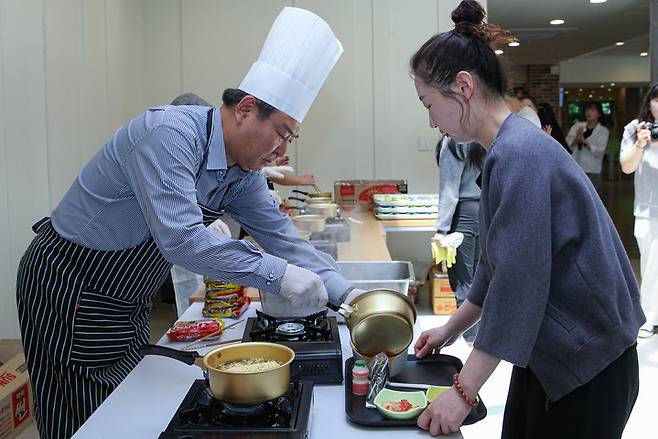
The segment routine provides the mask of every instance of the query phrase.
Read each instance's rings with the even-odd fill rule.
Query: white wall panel
[[[105,0],[80,0],[82,11],[82,20],[80,32],[81,47],[80,120],[80,154],[78,168],[85,164],[100,148],[109,137],[118,127],[110,121],[109,114],[108,81],[108,70],[114,68],[107,63],[106,44],[107,39],[105,5]]]
[[[144,0],[143,5],[144,70],[144,98],[147,107],[169,103],[175,97],[183,92],[182,74],[183,68],[182,58],[181,11],[181,0]],[[196,66],[202,69],[202,63]]]
[[[328,2],[320,0],[296,0],[295,5],[312,11],[328,22],[343,45],[344,52],[319,93],[302,126],[297,147],[298,173],[313,173],[322,190],[333,190],[333,182],[338,179],[359,178],[372,178],[374,174],[373,151],[373,87],[372,48],[373,44],[371,2],[356,0],[337,2]]]
[[[44,2],[45,58],[47,147],[50,152],[48,156],[49,182],[50,199],[54,208],[78,173],[82,159],[80,146],[81,106],[82,47],[80,35],[82,23],[81,0],[60,0],[56,2]]]
[[[408,63],[411,56],[430,36],[437,32],[437,0],[416,1],[411,9],[407,3],[390,0],[373,2],[374,30],[373,34],[374,48],[374,111],[376,152],[374,157],[376,178],[404,178],[408,180],[410,193],[438,192],[438,174],[432,147],[438,139],[438,132],[430,128],[426,111],[419,102],[408,68]],[[419,151],[419,142],[426,144],[427,151]]]
[[[49,212],[49,192],[46,142],[43,29],[43,4],[41,0],[5,0],[0,5],[0,37],[2,65],[4,137],[6,166],[6,177],[3,181],[7,207],[7,228],[1,231],[3,246],[9,250],[10,266],[9,273],[0,280],[0,336],[18,336],[17,316],[15,304],[15,270],[19,259],[33,235],[30,225]]]

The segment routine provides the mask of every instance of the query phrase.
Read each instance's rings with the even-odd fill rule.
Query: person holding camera
[[[634,181],[635,189],[634,212],[635,220],[634,233],[639,247],[641,272],[641,301],[647,320],[640,330],[639,338],[649,338],[658,332],[658,271],[655,267],[658,263],[658,103],[658,83],[653,85],[643,99],[639,112],[638,117],[625,126],[620,153],[620,164],[623,172],[627,174],[635,173]]]
[[[598,102],[590,102],[585,108],[585,122],[576,122],[571,128],[566,138],[566,142],[572,148],[572,155],[576,161],[583,169],[597,191],[601,181],[602,163],[605,151],[608,143],[609,133],[608,129],[601,124],[600,120],[603,113],[601,104]]]

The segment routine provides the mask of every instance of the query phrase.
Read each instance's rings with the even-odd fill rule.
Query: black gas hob
[[[316,384],[333,383],[341,383],[343,379],[342,366],[342,353],[337,321],[334,317],[328,317],[326,311],[321,312],[304,317],[273,317],[257,310],[257,317],[248,319],[242,341],[247,342],[270,342],[282,344],[291,348],[295,353],[295,358],[291,368],[291,375],[304,379],[311,380]]]
[[[253,406],[236,406],[214,399],[205,380],[195,380],[167,428],[158,438],[163,439],[210,439],[229,438],[233,439],[261,437],[274,439],[293,438],[308,438],[310,434],[310,416],[313,403],[313,383],[309,381],[293,381],[285,394],[273,400]]]

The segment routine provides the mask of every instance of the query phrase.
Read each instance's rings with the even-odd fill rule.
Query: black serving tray
[[[434,354],[418,360],[414,355],[408,355],[407,364],[402,372],[391,378],[392,381],[408,383],[422,383],[441,386],[451,386],[453,375],[461,370],[463,364],[459,358],[443,354]],[[351,422],[368,426],[398,427],[407,426],[416,426],[416,419],[404,420],[394,420],[383,417],[376,408],[365,408],[366,395],[353,395],[352,390],[352,369],[355,359],[351,357],[345,361],[345,411],[348,418]],[[473,408],[464,421],[463,425],[469,425],[484,419],[487,414],[486,406],[478,394],[479,402],[477,407]],[[409,391],[414,390],[405,388],[400,390]],[[389,388],[396,389],[390,385]]]

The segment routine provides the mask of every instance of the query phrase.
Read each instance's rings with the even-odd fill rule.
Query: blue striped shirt
[[[119,129],[83,169],[52,214],[52,226],[64,238],[82,246],[99,250],[120,250],[132,247],[153,236],[160,251],[168,261],[200,274],[277,293],[288,262],[309,269],[322,277],[330,297],[336,301],[352,286],[337,272],[338,268],[331,257],[314,249],[306,240],[301,239],[290,219],[279,211],[261,172],[247,172],[236,166],[227,167],[220,111],[214,111],[210,140],[207,134],[208,107],[165,106],[151,108]],[[268,253],[263,253],[248,241],[231,239],[203,226],[201,209],[198,204],[231,214],[262,247]]]

